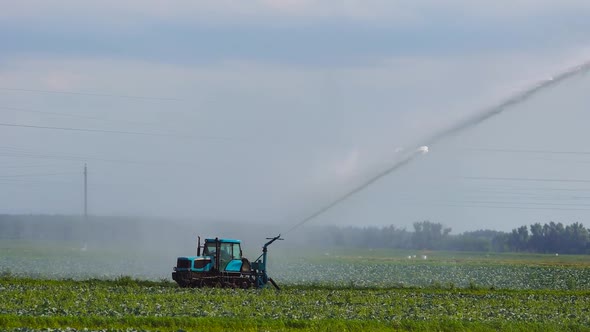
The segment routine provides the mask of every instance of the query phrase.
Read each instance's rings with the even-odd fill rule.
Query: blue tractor
[[[253,263],[242,256],[241,241],[233,239],[207,238],[202,247],[200,237],[198,237],[197,256],[186,256],[177,258],[177,264],[172,273],[172,278],[181,287],[212,287],[249,288],[263,288],[270,282],[276,289],[280,289],[275,281],[267,276],[267,247],[277,240],[282,240],[279,235],[272,238],[267,238],[268,242],[264,244],[262,253]]]

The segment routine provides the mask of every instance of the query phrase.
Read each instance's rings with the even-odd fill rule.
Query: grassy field
[[[54,331],[93,330],[151,330],[266,331],[382,331],[498,331],[590,331],[590,260],[588,256],[466,253],[335,249],[294,253],[274,251],[269,272],[283,286],[282,290],[180,289],[168,278],[175,257],[161,257],[129,252],[117,255],[117,249],[96,251],[80,249],[73,245],[31,244],[0,242],[0,330],[30,331],[50,328]]]
[[[68,280],[55,281],[14,278],[4,278],[0,283],[0,326],[6,330],[19,327],[46,328],[132,329],[263,330],[300,330],[327,331],[339,326],[338,330],[378,330],[387,329],[410,330],[489,330],[502,329],[519,331],[542,330],[590,330],[590,291],[494,291],[486,289],[454,289],[414,288],[363,289],[316,287],[286,287],[282,290],[181,289],[170,283],[138,281],[127,278],[109,281],[99,280],[76,281]]]

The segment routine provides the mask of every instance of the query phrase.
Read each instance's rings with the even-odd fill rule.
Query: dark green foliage
[[[577,222],[570,225],[565,226],[561,223],[550,222],[543,225],[537,223],[530,225],[530,237],[526,225],[512,231],[509,246],[512,251],[524,251],[544,253],[579,254],[587,254],[590,242],[590,236],[588,231],[582,224]]]
[[[450,233],[451,229],[441,224],[427,221],[413,223],[414,232],[392,226],[382,227],[367,227],[363,228],[355,227],[349,227],[341,228],[332,226],[310,232],[311,243],[315,244],[320,243],[347,247],[368,248],[381,248],[443,250],[474,251],[485,252],[525,252],[571,254],[586,254],[590,252],[590,233],[580,222],[565,226],[561,223],[550,222],[543,225],[537,223],[530,226],[521,226],[508,233],[490,230],[473,231],[455,235]]]
[[[64,330],[68,327],[75,329],[105,330],[109,329],[158,330],[258,331],[262,330],[283,331],[377,331],[381,330],[416,331],[489,331],[500,330],[523,331],[573,331],[588,330],[590,318],[587,314],[590,295],[587,291],[496,291],[481,289],[395,289],[372,289],[288,287],[279,292],[268,290],[187,289],[120,278],[112,281],[87,280],[83,281],[14,279],[0,282],[0,329],[7,330],[25,327],[32,329],[50,328]]]

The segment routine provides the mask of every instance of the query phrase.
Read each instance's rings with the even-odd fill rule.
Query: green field
[[[383,330],[442,331],[471,330],[480,331],[590,331],[590,260],[588,256],[465,253],[451,252],[410,252],[386,250],[353,250],[349,249],[311,250],[303,252],[274,251],[269,272],[282,286],[282,290],[180,289],[168,279],[174,259],[136,253],[116,254],[118,250],[83,251],[67,245],[29,244],[3,242],[0,260],[0,330],[30,331],[50,328],[54,330],[137,330],[278,331],[282,330],[337,331],[351,330],[376,331]]]
[[[116,329],[149,329],[170,330],[174,329],[199,330],[315,330],[319,331],[340,330],[385,330],[389,329],[410,330],[493,330],[500,329],[520,331],[543,330],[590,330],[590,291],[493,291],[485,289],[457,289],[453,290],[400,288],[396,289],[362,289],[299,287],[287,287],[280,291],[269,290],[197,289],[181,289],[170,283],[138,282],[125,278],[113,281],[56,281],[4,278],[0,284],[0,326],[4,329],[23,327],[35,328]]]

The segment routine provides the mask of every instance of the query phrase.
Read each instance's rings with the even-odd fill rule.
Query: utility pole
[[[84,219],[87,220],[88,215],[87,206],[88,208],[87,201],[87,164],[85,164],[84,169]]]
[[[87,165],[85,162],[84,169],[84,223],[83,227],[82,225],[84,242],[82,249],[81,247],[82,252],[87,250],[88,230],[88,218],[87,185],[87,176],[88,174],[87,169]]]

